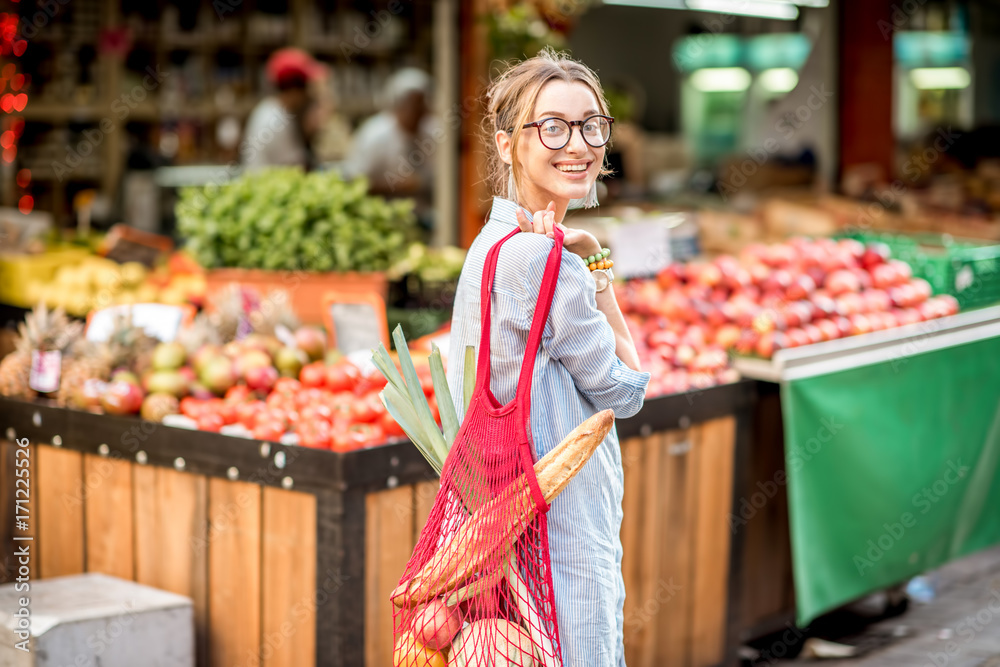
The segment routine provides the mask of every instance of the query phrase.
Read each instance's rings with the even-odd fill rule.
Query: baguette
[[[521,475],[498,495],[478,508],[444,545],[440,547],[422,568],[393,591],[391,598],[396,607],[412,607],[454,590],[473,575],[484,570],[500,569],[518,538],[534,517],[537,508],[526,477]],[[535,464],[534,469],[539,487],[547,503],[551,502],[581,469],[612,428],[614,421],[613,410],[604,410],[584,421],[558,445]]]

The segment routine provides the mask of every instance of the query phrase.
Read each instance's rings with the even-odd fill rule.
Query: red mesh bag
[[[443,468],[440,487],[428,519],[394,596],[394,665],[412,667],[455,665],[467,667],[553,667],[561,664],[546,522],[547,502],[536,478],[530,420],[532,371],[557,282],[561,258],[562,232],[557,229],[553,249],[549,254],[514,399],[501,407],[490,388],[490,297],[500,246],[520,231],[516,230],[490,248],[483,271],[481,313],[482,328],[475,387],[469,407]]]

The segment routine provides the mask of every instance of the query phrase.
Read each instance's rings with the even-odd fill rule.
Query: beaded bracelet
[[[610,254],[610,249],[604,247],[602,251],[594,255],[582,258],[584,262],[591,271],[602,269],[610,269],[613,265],[613,260],[607,259]]]

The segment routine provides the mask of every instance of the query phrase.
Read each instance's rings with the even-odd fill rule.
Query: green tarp
[[[900,347],[900,353],[887,361],[832,373],[782,382],[781,396],[785,433],[788,492],[798,624],[803,628],[819,615],[870,592],[892,585],[951,560],[1000,542],[1000,338],[995,338],[921,353],[919,340]]]

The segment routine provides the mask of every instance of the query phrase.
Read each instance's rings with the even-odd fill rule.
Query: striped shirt
[[[622,548],[620,538],[622,519],[623,471],[617,434],[614,427],[582,470],[553,502],[547,518],[558,624],[565,667],[624,667],[623,606],[625,593],[621,570]],[[613,409],[617,417],[631,417],[641,408],[650,374],[630,370],[615,354],[615,336],[604,315],[597,309],[594,283],[580,257],[563,249],[559,279],[535,364],[532,389],[532,434],[538,458],[544,456],[574,428],[600,410]],[[540,234],[522,233],[503,244],[497,265],[492,297],[491,382],[496,399],[504,405],[514,397],[531,322],[552,240]],[[490,217],[469,250],[455,297],[449,353],[449,384],[455,397],[462,397],[464,348],[478,345],[480,333],[480,290],[485,257],[492,246],[516,227],[516,203],[495,197]],[[463,410],[460,398],[456,400],[461,417]]]

